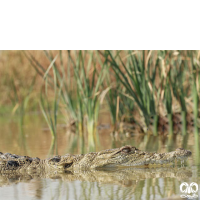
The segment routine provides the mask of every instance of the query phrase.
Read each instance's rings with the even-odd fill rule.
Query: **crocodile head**
[[[138,159],[142,159],[144,156],[144,152],[141,151],[134,147],[128,145],[120,148],[110,150],[106,150],[98,153],[98,154],[92,163],[92,164],[91,168],[95,168],[116,167],[131,166],[135,166],[134,160],[135,161]]]
[[[175,155],[178,160],[184,160],[188,158],[188,157],[192,155],[192,152],[188,150],[186,150],[182,148],[177,148],[175,152]]]
[[[173,152],[165,153],[157,154],[159,153],[151,153],[139,150],[135,147],[133,147],[128,145],[117,149],[113,149],[113,151],[107,152],[99,152],[99,153],[93,162],[91,167],[94,168],[116,167],[120,167],[141,166],[146,166],[150,164],[166,164],[172,162],[173,162],[177,159],[182,160],[187,158],[191,155],[191,151],[185,150],[180,148]]]

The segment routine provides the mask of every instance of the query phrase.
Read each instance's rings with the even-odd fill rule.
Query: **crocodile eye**
[[[26,162],[28,162],[32,163],[33,159],[31,158],[26,158]]]
[[[52,158],[48,161],[55,163],[56,163],[60,162],[61,158],[58,156],[56,156]]]
[[[131,149],[130,147],[126,147],[122,149],[122,152],[127,153],[128,153],[132,150]]]

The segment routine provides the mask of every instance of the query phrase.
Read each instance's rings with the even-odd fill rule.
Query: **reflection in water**
[[[23,173],[6,173],[0,175],[0,187],[5,186],[11,186],[14,184],[21,183],[19,184],[25,183],[26,192],[25,195],[28,196],[33,197],[33,193],[36,199],[48,199],[50,194],[47,194],[46,190],[52,189],[51,193],[52,197],[57,198],[62,196],[69,197],[65,199],[86,199],[90,198],[95,199],[99,199],[97,193],[106,197],[117,199],[125,199],[133,197],[136,199],[138,199],[145,195],[147,197],[160,195],[158,196],[163,197],[169,192],[168,189],[163,191],[163,187],[173,184],[178,181],[185,181],[189,180],[192,176],[191,170],[187,168],[182,168],[164,167],[162,168],[153,168],[149,169],[141,168],[132,168],[124,169],[100,171],[101,170],[73,171],[68,171],[62,174],[52,173],[44,174],[46,173],[33,174]],[[21,200],[20,194],[22,187],[18,191],[18,195]],[[177,190],[178,185],[176,184],[175,190]],[[46,197],[41,194],[45,193]],[[97,196],[94,198],[93,194]],[[77,196],[79,198],[74,198]],[[152,188],[152,191],[149,189]]]
[[[32,174],[28,172],[24,173],[15,172],[11,173],[0,173],[0,186],[7,185],[13,183],[24,182],[28,182],[33,179],[37,179],[36,180],[44,178],[59,179],[63,181],[73,181],[77,180],[95,182],[104,183],[117,184],[125,186],[132,186],[136,182],[141,180],[157,178],[164,178],[168,177],[175,178],[178,180],[186,180],[192,176],[192,172],[188,169],[181,167],[183,168],[163,167],[158,168],[133,168],[121,169],[99,170],[89,170],[85,171],[81,170],[71,171],[67,171],[64,173],[58,173],[54,172],[50,173],[51,172],[45,173],[46,172],[36,173]]]

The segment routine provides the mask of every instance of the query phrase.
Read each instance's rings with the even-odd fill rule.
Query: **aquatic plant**
[[[84,52],[82,51],[73,52],[73,54],[69,51],[66,52],[64,56],[63,56],[63,52],[59,51],[59,58],[60,64],[56,63],[51,51],[44,51],[47,57],[51,63],[47,70],[45,71],[43,66],[30,55],[28,55],[29,59],[34,62],[34,66],[38,72],[43,72],[46,80],[46,87],[48,85],[53,88],[55,94],[54,103],[54,112],[57,112],[57,108],[58,104],[56,95],[58,90],[63,104],[65,109],[67,118],[70,123],[74,123],[77,128],[77,131],[80,137],[80,141],[82,150],[83,152],[84,140],[84,124],[87,128],[88,139],[88,143],[92,150],[98,142],[96,131],[96,127],[98,119],[99,110],[100,104],[100,95],[101,93],[100,88],[102,84],[104,77],[104,72],[103,68],[100,70],[97,68],[95,55],[93,51]],[[48,124],[51,128],[52,135],[55,135],[55,124],[52,120],[48,120]],[[41,97],[41,108],[44,108],[44,103]],[[67,64],[65,65],[63,61],[65,56],[67,59]],[[49,73],[52,66],[53,70],[53,76]],[[55,122],[56,118],[54,116],[54,122]],[[50,111],[50,108],[47,109]],[[47,119],[47,116],[44,117]]]
[[[200,81],[194,80],[194,72],[199,72],[197,66],[199,62],[196,61],[195,67],[191,62],[195,59],[194,52],[191,56],[192,51],[186,51],[191,57],[182,54],[184,52],[174,51],[127,51],[127,54],[122,51],[100,51],[100,53],[110,65],[113,70],[115,71],[116,81],[120,82],[125,89],[124,96],[129,97],[137,104],[140,112],[144,118],[147,126],[150,124],[153,125],[153,131],[154,135],[157,135],[157,129],[159,121],[159,116],[163,117],[167,116],[168,120],[169,134],[173,135],[173,128],[177,125],[173,121],[173,113],[178,111],[175,108],[178,101],[182,119],[182,131],[184,136],[186,133],[186,128],[187,105],[186,101],[192,95],[194,99],[197,84],[193,84]],[[198,104],[195,96],[194,103],[196,106],[194,113],[198,111],[197,107]],[[187,73],[192,74],[193,78],[188,77]],[[199,114],[195,113],[195,118],[197,118]],[[193,91],[192,93],[188,91]]]
[[[60,105],[65,112],[68,125],[75,124],[81,142],[83,147],[85,140],[86,135],[89,143],[93,149],[98,140],[96,132],[96,128],[98,120],[100,105],[106,99],[107,105],[109,109],[114,131],[117,130],[119,122],[125,120],[143,125],[145,121],[146,126],[153,126],[153,134],[157,136],[160,123],[163,119],[167,118],[167,124],[161,124],[161,130],[167,130],[172,136],[176,123],[173,115],[177,113],[176,107],[178,106],[182,121],[182,134],[186,135],[187,124],[188,103],[189,99],[193,99],[193,104],[194,117],[198,118],[199,79],[199,57],[196,51],[148,51],[59,51],[59,56],[52,66],[54,73],[51,72],[51,68],[46,68],[30,54],[26,53],[30,61],[39,74],[46,77],[51,90],[60,89],[60,94],[61,100]],[[49,59],[50,63],[54,60],[55,56],[51,51],[44,51],[45,55]]]

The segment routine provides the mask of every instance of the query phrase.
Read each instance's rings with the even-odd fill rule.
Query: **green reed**
[[[149,118],[151,114],[155,115],[156,113],[156,105],[154,93],[155,91],[155,76],[156,70],[155,72],[156,67],[152,72],[152,76],[150,76],[149,71],[145,70],[145,65],[144,60],[141,53],[132,54],[132,52],[128,50],[128,54],[124,60],[120,55],[120,52],[117,52],[115,57],[111,51],[107,51],[103,54],[107,62],[111,65],[113,70],[114,70],[116,77],[117,80],[124,86],[125,90],[124,95],[128,96],[134,100],[140,109],[145,120],[146,124],[149,124]],[[119,62],[117,62],[117,59],[119,59]]]
[[[199,75],[200,65],[199,67],[197,55],[195,55],[195,51],[191,51],[183,52],[179,51],[178,53],[179,53],[177,57],[173,59],[171,59],[171,63],[172,61],[174,66],[171,71],[172,71],[170,79],[173,90],[174,97],[176,98],[179,103],[181,109],[182,125],[182,129],[183,135],[186,135],[187,123],[186,119],[188,114],[192,113],[187,105],[187,103],[188,99],[192,99],[193,109],[194,125],[197,133],[198,131],[198,127],[197,123],[198,115],[198,110],[199,82]]]
[[[59,73],[59,68],[56,64],[57,76],[60,81],[60,77],[63,76],[64,84],[61,94],[64,105],[68,116],[70,116],[75,122],[77,129],[78,134],[79,132],[81,147],[83,153],[84,150],[84,126],[86,121],[87,132],[88,134],[88,143],[90,147],[94,150],[95,145],[98,141],[96,133],[96,127],[98,118],[99,106],[99,90],[101,85],[103,74],[103,69],[99,74],[96,68],[96,65],[94,61],[94,56],[93,52],[81,52],[83,51],[74,52],[73,56],[69,50],[67,53],[68,62],[67,63],[67,74],[65,77],[65,69],[63,63],[63,56],[61,52],[60,53],[61,73]],[[85,59],[87,55],[88,61],[85,65]],[[47,56],[51,58],[46,51]],[[72,70],[73,76],[70,75]]]
[[[45,82],[45,90],[44,94],[41,90],[40,101],[40,107],[44,117],[47,123],[51,133],[53,141],[56,139],[56,134],[57,120],[57,116],[59,108],[59,104],[63,83],[62,81],[60,87],[58,90],[57,85],[58,84],[55,66],[54,64],[58,56],[56,56],[52,61],[50,64],[43,77]],[[48,74],[51,69],[53,69],[53,73],[54,89],[54,94],[53,105],[52,107],[50,103],[48,100],[48,84],[49,86],[48,79]],[[54,144],[53,145],[54,147]]]
[[[102,61],[101,57],[101,53],[100,55],[99,51],[96,51],[97,58],[99,63],[102,69],[103,67],[105,70],[105,78],[103,82],[102,81],[102,86],[104,90],[102,94],[104,100],[105,95],[108,98],[106,99],[109,107],[112,121],[113,124],[115,124],[116,120],[116,104],[117,106],[116,98],[113,98],[113,96],[117,97],[115,95],[111,95],[111,89],[115,86],[112,83],[111,79],[113,76],[113,74],[109,72],[110,66],[109,67],[108,63]],[[111,103],[114,101],[114,104]],[[114,94],[118,94],[117,92]]]
[[[113,133],[117,132],[119,119],[121,119],[123,111],[125,111],[125,107],[124,107],[121,109],[120,92],[119,92],[121,88],[120,82],[117,80],[119,79],[115,80],[115,76],[115,75],[111,70],[111,68],[110,63],[105,62],[102,62],[100,54],[98,51],[96,51],[98,60],[102,68],[105,68],[105,78],[103,82],[102,83],[103,90],[100,102],[102,103],[104,98],[106,98],[106,101],[110,112],[111,118],[111,122],[113,126]],[[129,106],[129,110],[131,109]],[[115,81],[114,80],[114,84],[113,81],[114,79]]]
[[[102,84],[104,77],[104,69],[102,68],[100,72],[98,72],[94,56],[94,52],[85,52],[79,51],[77,57],[77,59],[76,63],[73,68],[74,70],[75,77],[77,82],[77,97],[79,102],[79,106],[83,112],[83,115],[86,121],[87,126],[88,140],[89,146],[92,151],[95,147],[98,142],[98,140],[96,132],[96,128],[98,120],[99,111],[100,105],[100,88]],[[85,56],[89,56],[88,62],[85,64]]]
[[[54,99],[54,114],[58,108],[58,101],[57,96],[58,91],[61,98],[63,107],[66,113],[67,121],[73,124],[75,124],[80,140],[81,151],[84,152],[84,138],[86,134],[87,136],[90,150],[94,150],[95,146],[98,142],[96,131],[96,127],[98,119],[100,104],[100,96],[103,101],[102,95],[101,88],[104,77],[104,70],[102,67],[99,71],[98,67],[97,69],[95,53],[92,51],[74,51],[73,53],[70,51],[62,52],[61,50],[59,53],[59,61],[55,62],[54,58],[51,51],[43,51],[51,63],[48,69],[45,71],[45,67],[43,66],[29,54],[28,57],[31,61],[36,69],[38,73],[43,74],[46,81],[45,88],[48,84],[54,91],[55,96]],[[52,133],[52,135],[55,135],[55,125],[56,119],[51,119],[50,116],[45,115],[45,117]],[[44,114],[44,100],[41,96],[41,107]],[[51,68],[53,68],[53,76],[49,73]],[[50,107],[51,106],[47,105],[47,110],[49,114]],[[67,62],[63,60],[67,58]],[[45,97],[47,100],[47,95]]]
[[[157,51],[155,57],[155,52],[150,54],[150,52],[145,54],[145,50],[141,53],[135,52],[128,52],[125,60],[120,55],[119,51],[115,57],[111,51],[107,51],[103,54],[106,59],[112,66],[112,68],[115,72],[116,77],[126,89],[126,96],[131,96],[142,112],[147,126],[149,123],[149,116],[153,114],[153,119],[154,135],[156,135],[159,110],[158,112],[159,106],[163,104],[166,110],[169,124],[169,132],[172,136],[174,126],[173,122],[174,102],[178,102],[181,110],[182,124],[182,131],[184,136],[186,133],[187,124],[186,120],[187,106],[186,99],[193,98],[194,110],[194,118],[198,119],[198,98],[199,92],[198,88],[199,84],[199,75],[194,73],[199,72],[199,61],[195,57],[194,52],[186,52],[190,55],[193,53],[190,59],[189,59],[188,55],[183,55],[183,52],[163,51]],[[192,60],[196,60],[195,65],[191,64]],[[117,63],[116,59],[119,59],[121,63]]]
[[[169,131],[170,129],[170,135],[174,134],[173,133],[173,128],[174,124],[176,126],[172,120],[172,116],[173,112],[172,108],[173,102],[174,101],[176,100],[179,104],[181,110],[182,124],[182,129],[184,136],[186,133],[186,112],[187,114],[185,98],[186,96],[185,87],[184,89],[185,74],[187,67],[184,62],[181,55],[177,52],[178,56],[174,56],[171,51],[169,52],[166,59],[166,65],[169,65],[167,82],[166,86],[168,86],[168,93],[165,99],[166,102],[169,101],[167,106],[168,118],[170,126]],[[167,96],[171,96],[168,99]],[[171,99],[170,101],[168,100]]]
[[[162,116],[163,112],[167,115],[169,123],[169,134],[173,135],[173,106],[177,101],[181,110],[182,124],[182,131],[184,136],[186,134],[187,116],[187,100],[192,97],[194,108],[194,117],[198,119],[199,77],[199,63],[196,53],[191,51],[184,52],[184,51],[92,51],[59,51],[59,55],[55,63],[52,51],[43,51],[51,64],[47,69],[38,62],[33,56],[28,53],[26,55],[38,73],[44,77],[50,89],[56,93],[60,93],[62,112],[65,111],[68,124],[75,124],[81,143],[82,148],[85,142],[85,137],[87,137],[89,146],[93,149],[98,140],[97,138],[96,127],[98,120],[100,105],[106,98],[115,132],[118,122],[123,120],[134,121],[138,120],[133,113],[138,112],[144,119],[147,126],[151,123],[153,126],[153,134],[157,135],[159,116]],[[47,96],[43,95],[41,102],[44,108],[44,102]],[[54,94],[54,110],[56,109],[55,104],[57,101]],[[50,127],[53,123],[49,120]],[[195,123],[197,128],[197,120]],[[55,116],[52,120],[55,120]]]
[[[55,145],[56,133],[57,120],[57,116],[59,109],[59,105],[60,99],[67,101],[69,105],[73,106],[73,104],[69,104],[72,102],[71,96],[70,96],[62,91],[64,87],[67,91],[65,77],[65,73],[61,73],[61,75],[59,71],[56,62],[60,57],[60,59],[62,71],[63,72],[64,69],[62,61],[62,57],[61,52],[59,52],[59,56],[58,58],[58,54],[55,58],[50,51],[50,54],[48,51],[44,51],[45,55],[49,59],[50,63],[49,67],[47,69],[37,60],[28,52],[24,52],[26,57],[27,57],[31,64],[39,75],[42,76],[45,82],[44,84],[45,88],[44,93],[42,89],[40,96],[40,106],[41,110],[50,130],[53,139],[52,142],[51,147],[52,145],[51,151],[53,150],[52,149]],[[71,112],[70,113],[74,120],[76,117],[75,113]],[[53,91],[53,102],[50,103],[49,98],[52,102],[52,96],[51,92]],[[53,71],[53,75],[49,72]],[[71,98],[67,99],[68,95]],[[70,106],[67,107],[70,108]]]
[[[190,55],[191,56],[192,68],[192,91],[193,105],[194,123],[195,128],[194,132],[195,142],[195,148],[196,160],[196,164],[199,165],[200,163],[200,151],[199,138],[198,121],[199,111],[198,107],[199,103],[200,82],[200,67],[199,60],[197,59],[195,60],[194,52],[192,51]]]

